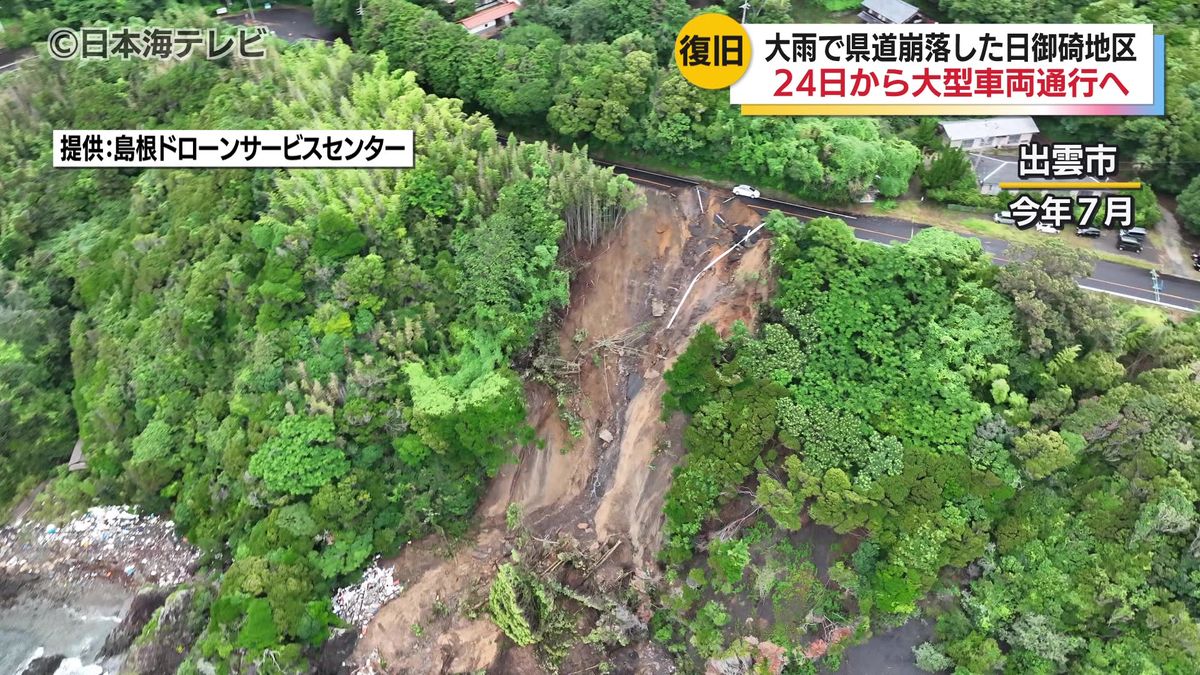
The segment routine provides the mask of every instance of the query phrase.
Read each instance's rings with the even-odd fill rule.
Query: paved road
[[[257,24],[265,25],[275,32],[277,36],[289,42],[296,42],[304,40],[317,40],[330,42],[339,36],[333,29],[316,23],[310,8],[297,6],[276,6],[268,10],[256,8],[254,14]],[[239,13],[222,16],[222,20],[245,25],[255,25],[248,12],[237,12]],[[263,4],[258,2],[258,8]]]
[[[12,70],[16,70],[22,62],[35,58],[36,55],[32,47],[26,47],[18,50],[0,49],[0,73]]]
[[[1086,289],[1126,298],[1152,302],[1168,308],[1191,312],[1200,311],[1200,281],[1165,274],[1160,276],[1164,286],[1156,299],[1149,271],[1142,268],[1100,260],[1094,262],[1094,274],[1078,281]],[[825,216],[840,217],[851,227],[858,238],[887,245],[907,241],[917,232],[929,226],[895,218],[849,214],[798,204],[765,198],[742,200],[751,208],[762,214],[777,210],[802,220]],[[596,161],[626,175],[637,183],[665,190],[694,188],[702,184],[685,178]],[[1009,242],[992,238],[962,235],[977,239],[998,264],[1006,264]]]

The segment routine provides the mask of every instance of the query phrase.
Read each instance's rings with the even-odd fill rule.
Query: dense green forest
[[[628,180],[590,163],[581,153],[552,151],[544,144],[501,143],[487,118],[462,113],[460,102],[429,96],[381,55],[356,54],[347,47],[299,46],[256,64],[190,61],[165,69],[146,62],[40,63],[7,82],[0,153],[5,170],[0,225],[4,286],[0,342],[6,460],[0,474],[0,501],[7,502],[70,453],[77,425],[91,466],[85,478],[63,477],[52,490],[63,508],[97,501],[136,503],[172,514],[179,527],[225,575],[195,656],[242,670],[266,656],[288,671],[328,634],[331,588],[360,569],[366,560],[431,531],[461,532],[487,476],[506,460],[524,425],[523,385],[509,363],[526,358],[548,316],[567,302],[567,273],[557,265],[559,246],[590,238],[639,198]],[[412,128],[422,151],[414,169],[399,171],[100,170],[58,171],[50,169],[51,128]]]
[[[886,123],[870,118],[808,118],[744,117],[728,103],[727,92],[701,90],[687,83],[672,64],[671,49],[676,33],[690,15],[684,0],[576,3],[533,1],[518,14],[520,25],[504,32],[500,40],[481,40],[427,8],[401,0],[374,0],[352,34],[356,49],[384,51],[394,65],[416,71],[420,82],[439,95],[456,97],[510,128],[606,149],[619,156],[630,154],[732,179],[743,179],[821,201],[846,201],[860,196],[873,187],[886,197],[903,193],[921,157],[917,147],[892,135]]]
[[[884,198],[902,194],[921,157],[915,142],[921,120],[905,118],[797,118],[743,117],[727,104],[727,93],[690,87],[673,66],[670,51],[674,35],[690,15],[684,0],[620,2],[613,0],[532,0],[517,14],[517,26],[495,40],[478,40],[431,9],[402,0],[374,0],[361,21],[349,10],[339,19],[350,25],[356,47],[386,51],[394,64],[417,71],[421,83],[439,95],[458,97],[511,128],[589,143],[615,154],[675,166],[726,180],[750,180],[819,201],[847,201],[875,188]],[[1077,141],[1118,141],[1126,168],[1152,184],[1157,191],[1176,195],[1187,187],[1200,165],[1200,113],[1195,102],[1200,96],[1200,16],[1193,3],[1174,0],[1146,4],[1120,0],[1102,0],[1092,3],[986,3],[975,0],[944,0],[940,9],[961,22],[1152,22],[1168,41],[1167,115],[1161,118],[1081,117],[1044,120],[1054,134]],[[787,15],[775,2],[754,3],[750,21],[784,21]],[[1200,229],[1200,215],[1189,219]]]
[[[441,0],[369,0],[360,18],[352,0],[313,0],[316,19],[348,30],[358,50],[384,50],[394,67],[416,71],[421,85],[434,94],[462,99],[468,109],[486,113],[502,127],[538,137],[584,142],[615,156],[668,165],[725,180],[748,180],[820,201],[849,201],[873,189],[886,198],[901,195],[920,160],[918,118],[746,118],[728,104],[725,92],[700,90],[687,84],[672,65],[671,50],[677,31],[695,11],[683,0],[529,0],[517,15],[517,26],[495,40],[479,40],[451,21],[470,12],[470,3],[447,4]],[[1042,22],[1153,23],[1168,41],[1166,117],[1079,117],[1042,120],[1051,134],[1078,141],[1117,141],[1121,146],[1126,169],[1149,182],[1158,193],[1178,194],[1190,187],[1179,214],[1185,223],[1200,232],[1200,210],[1193,206],[1200,187],[1194,180],[1200,158],[1200,49],[1200,13],[1192,2],[1113,0],[1059,2],[943,0],[936,7],[947,19],[960,22]],[[0,16],[20,17],[11,30],[22,30],[26,42],[39,39],[54,26],[149,16],[161,7],[134,0],[113,3],[69,2],[65,0],[15,0]],[[785,3],[765,0],[751,3],[748,20],[761,23],[790,20],[798,11],[811,18],[806,0]],[[738,1],[705,9],[741,14]]]
[[[711,657],[739,649],[713,628],[730,621],[726,604],[738,598],[773,598],[776,609],[770,636],[795,655],[811,648],[812,614],[835,619],[861,637],[902,623],[926,606],[938,614],[937,642],[917,649],[918,664],[930,671],[1038,673],[1195,673],[1200,649],[1200,530],[1196,512],[1200,483],[1194,440],[1200,429],[1200,321],[1175,326],[1141,310],[1120,309],[1069,281],[1090,267],[1079,255],[1057,245],[1031,249],[1001,270],[991,265],[976,242],[930,228],[903,246],[884,247],[857,240],[839,220],[798,221],[772,214],[773,259],[779,270],[778,291],[757,336],[738,329],[725,340],[705,326],[666,376],[670,389],[664,405],[689,413],[686,462],[678,468],[668,497],[666,559],[679,583],[667,592],[655,635],[679,652]],[[831,594],[800,562],[787,562],[788,533],[810,527],[809,520],[848,536],[845,553],[827,573],[839,592]],[[767,512],[774,527],[714,533],[704,525],[730,499],[749,500]],[[923,600],[932,588],[951,588],[952,601],[930,604]],[[749,482],[753,497],[734,489]],[[801,592],[809,603],[788,605]],[[694,559],[697,543],[708,551]]]

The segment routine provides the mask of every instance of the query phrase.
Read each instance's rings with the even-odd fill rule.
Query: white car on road
[[[746,185],[738,185],[732,189],[732,193],[737,196],[750,198],[752,199],[756,199],[760,197],[760,192],[752,186]]]
[[[1036,224],[1036,231],[1046,234],[1059,234],[1060,230],[1051,225],[1041,223]]]

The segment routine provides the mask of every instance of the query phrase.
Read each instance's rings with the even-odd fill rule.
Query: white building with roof
[[[970,153],[969,157],[976,176],[976,182],[981,194],[990,195],[998,194],[1001,190],[1000,182],[1014,182],[1020,180],[1017,162],[1009,160],[974,153]]]
[[[858,14],[859,18],[866,23],[881,24],[902,24],[919,22],[919,12],[918,8],[902,0],[865,0],[862,3],[863,11]]]
[[[1018,162],[1012,159],[1000,157],[994,157],[973,152],[968,154],[980,193],[986,195],[994,195],[1001,192],[1001,183],[1019,182],[1023,180],[1020,176]],[[1057,194],[1065,194],[1075,197],[1083,195],[1102,195],[1099,191],[1074,190],[1049,190],[1045,191]],[[1099,180],[1092,176],[1085,175],[1078,179],[1101,184]]]
[[[514,14],[521,6],[520,2],[513,0],[508,0],[501,2],[489,2],[480,6],[475,13],[457,22],[465,28],[469,33],[483,37],[494,37],[505,27],[511,24]]]
[[[1013,147],[1031,142],[1033,137],[1039,130],[1032,117],[999,117],[941,122],[941,127],[951,147],[969,149]]]
[[[68,465],[68,470],[72,472],[80,471],[86,469],[88,466],[86,458],[83,452],[83,443],[82,439],[77,439],[72,452]]]

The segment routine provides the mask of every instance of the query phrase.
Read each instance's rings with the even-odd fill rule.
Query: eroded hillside
[[[653,583],[652,561],[661,535],[663,497],[680,454],[682,419],[661,420],[662,376],[700,323],[713,323],[724,333],[739,319],[752,326],[758,304],[766,299],[767,240],[730,255],[697,281],[669,330],[666,326],[691,278],[735,242],[734,226],[757,222],[757,215],[737,202],[709,195],[703,213],[691,190],[677,194],[647,190],[647,205],[627,216],[621,228],[592,249],[575,251],[571,301],[558,330],[560,378],[556,387],[539,383],[526,385],[529,419],[539,441],[519,449],[519,461],[500,470],[478,512],[477,525],[464,542],[449,542],[437,536],[410,545],[392,562],[406,590],[382,609],[364,630],[354,656],[361,663],[369,660],[388,672],[465,672],[494,667],[512,673],[519,666],[500,659],[521,659],[520,673],[538,663],[524,648],[504,655],[505,637],[483,612],[488,586],[498,564],[507,560],[515,541],[505,522],[511,504],[517,504],[526,529],[535,540],[556,541],[565,535],[580,549],[604,560],[586,581],[601,585],[631,575],[649,575],[642,581]],[[628,648],[625,659],[656,660],[648,644]],[[578,650],[567,657],[586,667],[591,656]],[[724,226],[712,218],[720,212]]]

